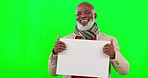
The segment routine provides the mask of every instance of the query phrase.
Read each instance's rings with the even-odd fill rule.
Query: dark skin
[[[115,59],[115,52],[113,43],[113,39],[111,39],[110,42],[110,44],[108,44],[104,45],[103,50],[103,52],[109,56],[111,60],[112,59]]]
[[[53,53],[57,55],[59,52],[64,52],[62,51],[66,50],[66,44],[64,42],[60,41],[60,37],[58,35],[57,42],[55,44],[54,48],[54,52]]]
[[[84,3],[79,4],[77,8],[77,10],[76,21],[77,21],[81,24],[85,26],[92,18],[93,20],[93,14],[92,10],[94,10],[94,7],[90,4],[86,2],[82,2]],[[114,59],[115,57],[115,52],[113,43],[113,39],[109,40],[112,42],[109,44],[104,45],[103,50],[103,52],[109,56],[111,58],[109,59]],[[58,39],[60,39],[60,37],[58,37],[57,42],[55,44],[53,53],[57,55],[59,53],[64,51],[65,49],[66,51],[66,44]],[[96,17],[96,13],[94,13],[94,20]]]
[[[87,23],[88,25],[88,23],[92,18],[93,20],[93,12],[92,12],[94,9],[95,8],[91,5],[85,2],[84,3],[80,3],[82,4],[78,5],[77,9],[76,20],[77,21],[81,24],[85,26]],[[94,20],[96,17],[96,12],[94,15]]]

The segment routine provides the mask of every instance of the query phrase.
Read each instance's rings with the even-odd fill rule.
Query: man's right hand
[[[55,44],[53,54],[58,54],[60,52],[64,52],[62,51],[66,50],[66,44],[64,42],[60,41],[60,37],[58,35],[57,42]]]

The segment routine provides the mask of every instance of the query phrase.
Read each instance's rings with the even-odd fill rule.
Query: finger
[[[66,47],[67,47],[65,43],[61,41],[60,40],[60,44],[62,44]]]
[[[56,47],[62,47],[67,48],[66,44],[63,42],[60,41],[56,43],[55,46]]]
[[[110,53],[110,50],[106,49],[102,51],[105,53]]]
[[[110,56],[110,53],[108,52],[104,52],[105,54]]]
[[[107,47],[102,50],[108,50],[113,51],[113,48],[109,47]]]
[[[60,41],[58,43],[57,41],[55,45],[65,45],[65,43]]]
[[[58,50],[65,50],[65,47],[60,47],[58,48],[56,49]]]
[[[113,45],[113,37],[110,41],[110,44]]]
[[[110,48],[106,48],[102,50],[106,52],[107,51],[108,52],[112,52],[114,50]]]
[[[103,48],[109,47],[113,47],[109,44],[106,44]]]
[[[103,49],[110,48],[112,47],[109,45],[104,47],[103,48]]]
[[[55,47],[66,47],[66,45],[64,44],[59,44],[55,45]]]
[[[109,45],[111,44],[108,43],[103,46]]]
[[[60,52],[66,50],[64,47],[57,47],[59,48],[55,48],[56,53],[57,52]]]
[[[107,48],[105,49],[102,50],[104,51],[113,51],[111,49]]]
[[[61,41],[59,41],[61,45],[62,44],[65,45],[65,43]]]
[[[103,52],[106,54],[107,54],[111,55],[111,51],[107,50]]]
[[[54,46],[57,47],[66,47],[64,48],[68,47],[64,44],[58,44]]]
[[[66,45],[62,44],[57,44],[59,45],[55,45],[55,47],[66,47]]]
[[[65,50],[57,50],[57,52],[63,52]]]
[[[66,50],[65,47],[57,47],[54,49],[59,50]]]
[[[108,52],[103,52],[106,54],[110,55],[110,53]]]
[[[60,41],[60,36],[57,36],[57,41]]]
[[[115,47],[111,44],[107,44],[102,48],[111,47],[109,48],[113,48]]]
[[[59,46],[54,48],[59,49],[64,49],[65,51],[66,47],[64,46]]]
[[[56,42],[56,44],[61,44],[65,45],[65,43],[61,41],[57,41],[59,42]]]

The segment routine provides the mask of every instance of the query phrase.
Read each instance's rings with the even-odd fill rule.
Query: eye
[[[79,16],[81,14],[79,13],[76,15]]]
[[[86,12],[86,14],[91,14],[91,12]]]

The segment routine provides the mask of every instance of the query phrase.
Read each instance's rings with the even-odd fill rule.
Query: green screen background
[[[148,34],[147,36],[148,22],[148,0],[1,0],[0,3],[0,78],[61,78],[61,75],[54,77],[51,76],[48,71],[48,59],[52,49],[57,39],[57,35],[60,35],[60,37],[64,37],[64,36],[73,32],[76,24],[75,17],[75,13],[76,7],[80,2],[85,1],[89,2],[94,5],[97,16],[96,22],[99,26],[102,32],[109,34],[117,38],[120,45],[120,50],[123,56],[127,59],[130,64],[130,69],[129,74],[124,76],[117,73],[112,66],[111,74],[112,78],[148,78],[147,72],[148,72],[147,54]]]

